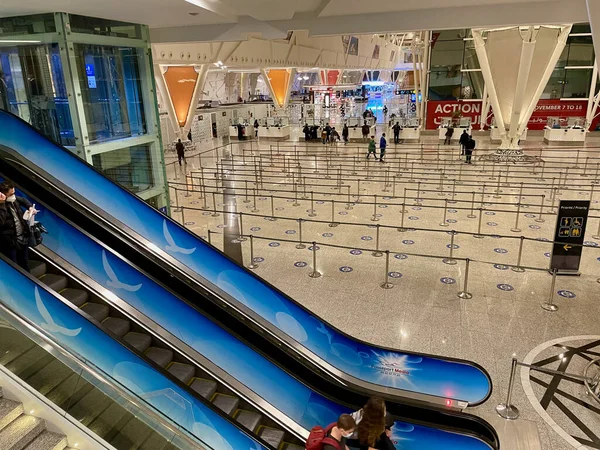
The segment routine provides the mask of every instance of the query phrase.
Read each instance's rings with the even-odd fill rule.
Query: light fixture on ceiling
[[[297,80],[303,80],[303,77],[302,76],[298,76]]]
[[[6,40],[0,39],[0,44],[30,44],[41,43],[41,41],[37,40]]]
[[[304,76],[303,79],[304,80],[309,80],[309,77],[308,76]]]

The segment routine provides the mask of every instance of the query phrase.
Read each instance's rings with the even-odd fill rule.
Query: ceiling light
[[[296,79],[300,80],[303,80],[303,77],[300,76]]]
[[[217,65],[221,66],[219,65],[223,65],[222,61],[218,61],[217,64]]]
[[[304,76],[303,78],[304,80],[308,80],[310,78],[308,76]]]
[[[26,44],[41,43],[41,41],[37,40],[1,40],[0,38],[0,44],[6,44],[4,43],[11,44]]]
[[[219,64],[220,63],[213,63],[215,67],[216,65],[218,68]]]
[[[225,69],[228,67],[223,65],[223,66],[220,68]]]

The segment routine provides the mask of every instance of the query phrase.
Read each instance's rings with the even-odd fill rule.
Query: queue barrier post
[[[372,256],[376,257],[380,257],[384,255],[383,254],[380,250],[380,224],[376,224],[376,248],[374,252],[373,251]]]
[[[453,258],[453,253],[455,245],[454,243],[455,239],[455,235],[459,234],[454,230],[450,231],[451,236],[451,240],[449,246],[450,250],[449,253],[449,257],[442,260],[442,262],[448,265],[456,265],[457,261]]]
[[[309,274],[309,277],[313,278],[317,278],[321,277],[322,274],[317,270],[317,261],[316,254],[317,248],[316,243],[314,240],[312,243],[313,267],[313,271]]]
[[[525,270],[521,265],[522,255],[525,238],[524,236],[521,236],[520,239],[517,261],[516,266],[513,266],[511,270],[515,272],[523,273]]]
[[[558,307],[554,302],[554,294],[555,286],[556,282],[557,270],[555,267],[553,270],[552,268],[552,277],[551,288],[549,296],[548,302],[546,302],[541,305],[542,309],[543,309],[550,312],[554,312],[558,311]]]
[[[380,286],[381,288],[386,289],[390,289],[394,287],[394,286],[389,280],[389,272],[390,254],[389,250],[384,251],[386,255],[385,272],[384,281]]]
[[[512,397],[512,392],[513,392],[517,366],[517,360],[514,356],[512,359],[511,370],[507,395],[506,401],[500,404],[495,408],[498,415],[505,419],[510,420],[515,420],[519,418],[520,414],[518,408],[511,403]]]
[[[468,282],[470,263],[470,259],[467,258],[465,261],[465,272],[464,279],[463,290],[458,293],[457,296],[462,299],[471,299],[473,295],[468,291]]]

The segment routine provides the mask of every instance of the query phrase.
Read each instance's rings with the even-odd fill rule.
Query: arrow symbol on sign
[[[565,247],[563,247],[565,251],[567,251],[573,247],[567,244],[565,245],[563,246]]]

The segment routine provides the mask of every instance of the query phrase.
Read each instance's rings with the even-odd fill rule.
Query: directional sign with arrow
[[[588,201],[564,200],[560,202],[556,226],[553,251],[550,265],[550,269],[557,269],[558,274],[578,274],[582,249],[590,204]]]

